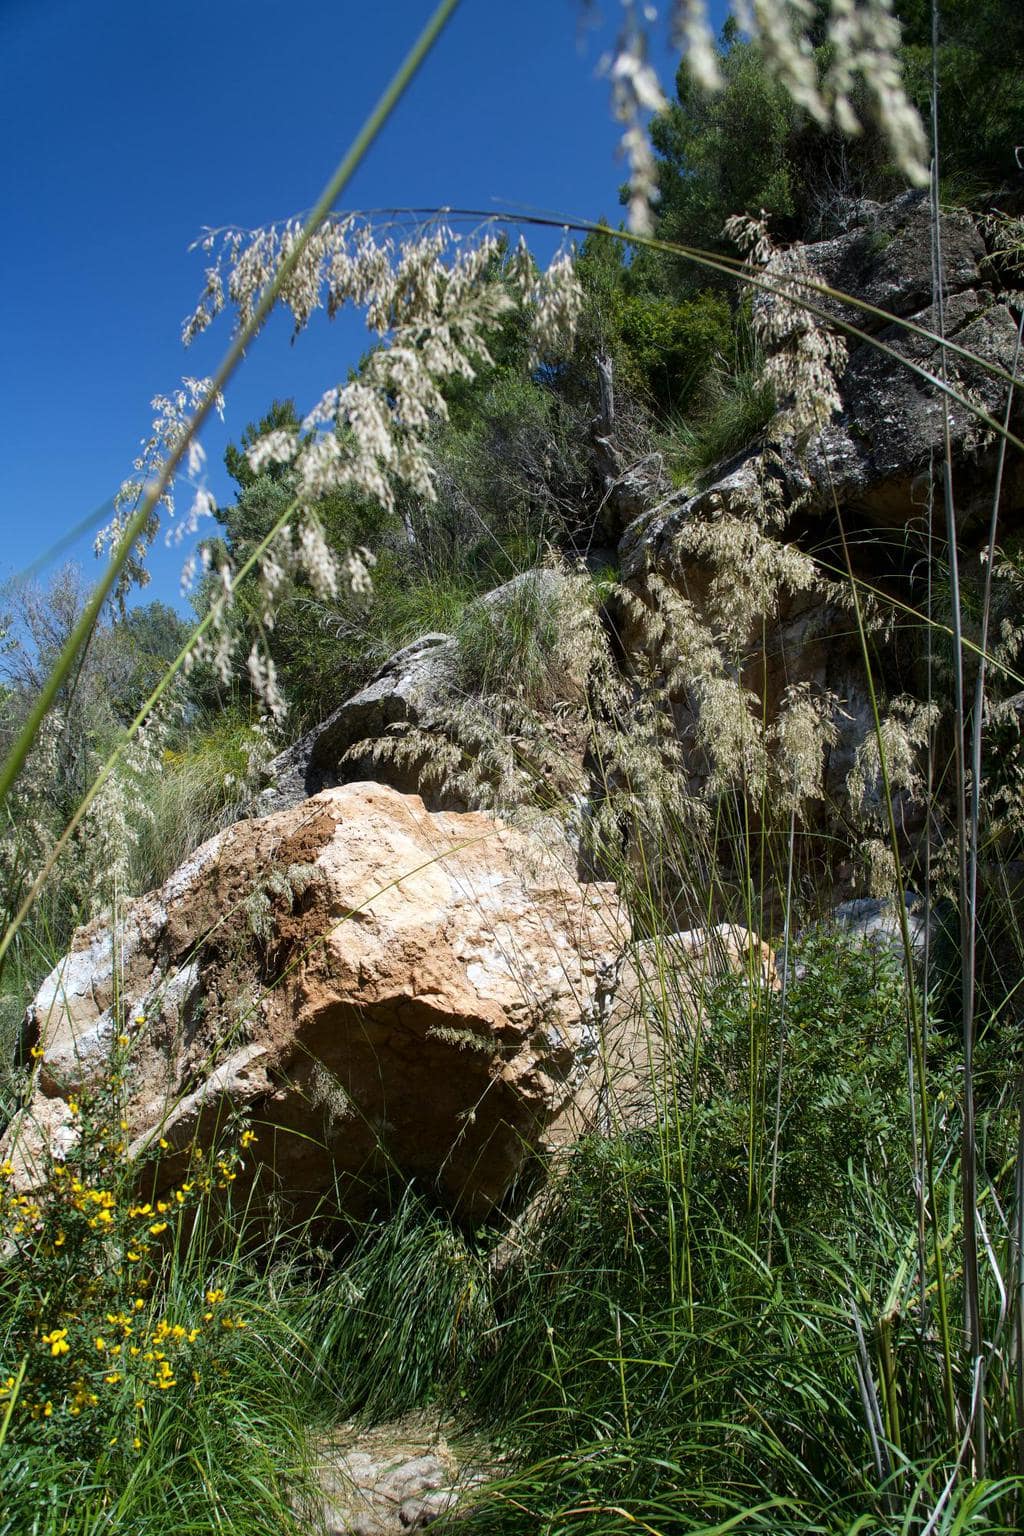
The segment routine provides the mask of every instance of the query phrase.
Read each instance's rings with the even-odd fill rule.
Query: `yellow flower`
[[[96,1336],[94,1342],[96,1350],[100,1352],[105,1352],[107,1348],[106,1340],[101,1336]]]
[[[161,1150],[168,1150],[170,1147],[170,1143],[165,1137],[160,1137],[158,1144]]]
[[[71,1096],[67,1101],[69,1111],[72,1116],[78,1116],[80,1107],[78,1101]]]
[[[30,1051],[30,1055],[33,1060],[41,1060],[45,1054],[44,1048],[39,1045],[34,1045]]]
[[[209,1305],[212,1306],[225,1299],[225,1293],[223,1289],[218,1288],[206,1291],[206,1299]]]
[[[137,1435],[133,1440],[133,1448],[137,1450],[141,1449],[142,1441]]]
[[[244,1149],[251,1145],[257,1140],[257,1136],[255,1132],[247,1128],[242,1134],[240,1138],[240,1146]]]
[[[104,1380],[106,1384],[115,1384],[121,1381],[122,1377],[120,1372],[116,1371],[111,1371],[105,1375]]]
[[[168,1223],[165,1221],[154,1222],[149,1228],[150,1235],[157,1236],[167,1229]]]
[[[69,1352],[70,1348],[67,1342],[67,1329],[56,1329],[42,1336],[42,1342],[50,1346],[52,1356],[56,1357]]]
[[[66,1238],[64,1231],[61,1228],[55,1236],[53,1245],[54,1249],[59,1249],[65,1244]]]

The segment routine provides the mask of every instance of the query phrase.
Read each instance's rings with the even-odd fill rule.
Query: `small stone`
[[[458,1501],[457,1490],[450,1488],[439,1488],[421,1498],[407,1500],[399,1509],[399,1520],[403,1530],[413,1531],[425,1528],[453,1509]]]

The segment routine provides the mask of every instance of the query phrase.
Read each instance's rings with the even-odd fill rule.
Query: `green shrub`
[[[906,1041],[907,998],[901,963],[892,955],[825,929],[811,933],[792,951],[793,976],[788,987],[783,1014],[781,993],[766,991],[753,995],[744,979],[728,977],[711,989],[702,1004],[705,1019],[701,1080],[695,1092],[694,1144],[697,1161],[693,1173],[710,1198],[728,1198],[740,1214],[748,1197],[748,1172],[753,1165],[767,1190],[772,1153],[778,1070],[782,1070],[776,1208],[787,1226],[805,1224],[823,1235],[845,1231],[850,1218],[847,1202],[860,1177],[879,1186],[892,1179],[900,1190],[907,1175],[903,1152],[910,1134]],[[753,1050],[753,1072],[762,1079],[751,1088]],[[703,1149],[714,1150],[704,1163]]]

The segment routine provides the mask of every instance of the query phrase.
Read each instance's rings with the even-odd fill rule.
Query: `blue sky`
[[[0,581],[20,571],[114,494],[150,422],[149,399],[174,388],[182,374],[211,374],[229,336],[223,321],[186,354],[179,327],[202,287],[202,255],[187,248],[205,226],[255,226],[308,208],[432,9],[433,0],[173,0],[0,0],[0,142],[5,228],[0,289],[0,416],[4,449],[0,462]],[[344,201],[347,207],[464,205],[501,210],[513,206],[616,221],[622,169],[598,61],[614,34],[618,0],[606,0],[587,27],[578,0],[462,0],[448,29],[355,178]],[[277,396],[311,404],[362,351],[360,332],[321,320],[292,347],[286,323],[272,325],[253,347],[228,395],[226,422],[206,433],[211,489],[222,500],[231,494],[221,463],[224,445]],[[148,595],[176,601],[181,552],[159,550]],[[70,553],[92,571],[91,540],[82,538]]]

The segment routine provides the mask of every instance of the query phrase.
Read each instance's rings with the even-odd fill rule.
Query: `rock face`
[[[832,921],[838,929],[855,941],[869,946],[877,952],[893,956],[902,962],[906,958],[902,923],[897,902],[892,898],[865,897],[840,904],[832,914]],[[933,947],[940,934],[940,926],[934,913],[929,912],[923,899],[908,891],[904,899],[907,910],[907,928],[912,958],[916,965],[923,963],[929,944]]]
[[[800,501],[802,510],[830,519],[838,502],[849,527],[900,528],[923,515],[924,503],[916,483],[944,444],[943,395],[920,373],[939,375],[942,349],[929,335],[938,332],[940,318],[932,302],[930,210],[924,193],[908,193],[886,205],[859,203],[851,211],[851,227],[838,237],[800,248],[814,282],[842,291],[919,329],[912,332],[882,316],[825,296],[811,295],[825,317],[855,325],[864,338],[848,337],[848,362],[839,384],[843,409],[810,444],[802,462],[786,449],[768,465],[758,444],[752,444],[693,496],[680,495],[659,517],[636,520],[625,532],[620,551],[626,578],[671,558],[674,533],[693,519],[726,512],[744,515],[757,507],[764,472],[780,482],[784,500]],[[940,217],[944,280],[944,320],[946,340],[1008,373],[1013,369],[1018,324],[995,290],[981,233],[968,212],[955,210]],[[971,470],[957,481],[958,519],[962,527],[971,513],[989,509],[993,452],[975,415],[951,400],[950,430],[954,459]],[[999,419],[1006,402],[1007,382],[950,349],[946,359],[950,387]],[[1016,421],[1024,419],[1024,403],[1017,394]],[[760,306],[775,301],[761,295]]]
[[[270,765],[275,787],[266,793],[267,810],[276,811],[298,803],[325,788],[377,775],[369,763],[357,757],[344,762],[347,753],[360,743],[384,736],[398,727],[418,724],[426,711],[436,702],[451,665],[455,642],[451,636],[430,632],[397,652],[366,687],[347,700]],[[419,788],[413,781],[393,786],[407,792]]]
[[[678,1077],[691,1057],[693,1042],[705,1011],[708,990],[727,975],[739,976],[755,987],[777,992],[781,985],[773,950],[755,933],[739,925],[723,924],[644,939],[630,946],[622,957],[613,1000],[602,1029],[600,1047],[584,1082],[548,1133],[551,1146],[567,1145],[589,1130],[626,1130],[651,1123],[668,1108],[679,1089]]]
[[[300,1214],[336,1185],[344,1205],[370,1207],[390,1173],[417,1176],[458,1209],[476,1217],[499,1202],[548,1125],[570,1099],[593,1051],[605,990],[628,929],[611,885],[581,885],[549,863],[541,846],[481,815],[429,814],[420,799],[366,782],[325,791],[294,808],[231,827],[206,844],[158,891],[129,903],[116,930],[99,923],[78,931],[71,952],[43,984],[29,1015],[43,1052],[31,1103],[7,1136],[24,1169],[44,1140],[59,1150],[76,1134],[67,1099],[108,1072],[112,1041],[129,1039],[127,1134],[139,1152],[161,1137],[169,1144],[159,1168],[168,1183],[180,1174],[186,1148],[244,1110],[258,1135],[257,1199],[272,1192]]]
[[[813,296],[826,315],[855,324],[864,337],[848,337],[848,361],[838,385],[843,407],[799,457],[790,445],[769,450],[756,442],[716,471],[707,485],[633,521],[620,542],[621,577],[630,599],[618,614],[627,649],[646,649],[632,612],[660,609],[659,585],[688,600],[703,619],[713,572],[686,544],[692,526],[729,517],[756,518],[766,502],[791,512],[782,539],[812,553],[823,569],[842,575],[849,557],[855,575],[895,601],[922,608],[926,600],[918,552],[927,541],[928,517],[940,548],[944,539],[941,470],[944,441],[943,394],[927,377],[941,374],[942,349],[920,330],[935,333],[940,320],[932,301],[931,222],[927,198],[911,192],[886,205],[853,204],[845,233],[800,250],[814,279],[912,323],[919,331],[907,331],[885,317],[824,296]],[[784,690],[805,683],[815,696],[835,695],[840,702],[832,717],[838,736],[826,759],[826,801],[839,802],[857,744],[874,730],[860,646],[849,610],[820,587],[793,591],[782,584],[762,627],[751,635],[740,681],[762,701],[765,720],[775,720]],[[941,216],[945,333],[949,341],[1005,371],[1013,371],[1017,325],[988,264],[983,234],[969,213],[954,210]],[[965,569],[985,533],[999,448],[964,405],[949,403],[956,515]],[[949,348],[945,361],[950,386],[1001,421],[1007,382]],[[899,639],[876,649],[876,678],[883,696],[920,689],[913,643]],[[1024,507],[1024,472],[1011,454],[1003,487],[1000,532],[1020,524]],[[695,737],[692,702],[679,691],[673,698],[678,735],[686,747]],[[914,810],[897,796],[897,813],[909,838],[915,835]],[[1022,430],[1024,393],[1016,391],[1014,427]],[[664,652],[649,656],[656,669],[665,662]],[[698,782],[704,769],[695,755],[693,772]]]

